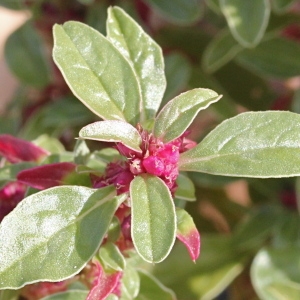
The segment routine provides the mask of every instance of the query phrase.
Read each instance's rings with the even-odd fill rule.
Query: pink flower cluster
[[[180,137],[168,143],[162,143],[164,142],[139,126],[138,129],[142,138],[142,143],[140,146],[142,152],[138,152],[130,149],[121,143],[117,143],[117,148],[121,155],[126,156],[127,162],[121,161],[108,164],[105,175],[98,177],[93,176],[92,179],[94,188],[98,188],[112,184],[116,186],[119,194],[123,193],[128,191],[130,183],[137,174],[147,173],[157,176],[163,180],[174,195],[177,186],[176,181],[179,173],[178,166],[179,154],[195,146],[197,144],[190,140],[186,139],[188,132],[185,133]]]

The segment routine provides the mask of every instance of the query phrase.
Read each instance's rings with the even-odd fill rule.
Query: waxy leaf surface
[[[54,27],[54,43],[53,56],[56,63],[74,94],[93,112],[104,119],[111,120],[123,120],[135,124],[139,121],[141,100],[140,91],[134,71],[127,60],[123,56],[105,37],[95,30],[88,26],[78,22],[70,21],[61,26],[56,24]]]
[[[199,88],[181,94],[170,101],[165,105],[156,118],[153,131],[155,136],[158,137],[163,138],[164,142],[169,142],[175,139],[185,132],[185,131],[192,122],[200,110],[207,108],[211,104],[217,101],[222,97],[212,90]]]
[[[229,176],[252,177],[266,178],[271,177],[288,177],[300,175],[300,115],[294,113],[282,111],[268,111],[266,112],[252,112],[244,113],[223,122],[212,131],[194,148],[182,154],[180,158],[179,165],[180,170],[185,171],[192,171]]]
[[[130,148],[141,153],[141,149],[139,147],[142,141],[141,137],[137,129],[128,123],[123,121],[110,120],[108,121],[101,121],[90,124],[84,127],[80,130],[79,135],[81,138],[101,141],[112,142],[120,142]]]
[[[191,258],[194,262],[199,256],[200,252],[200,235],[197,229],[191,216],[183,209],[178,208],[176,209],[177,221],[177,237],[186,247],[187,248]]]
[[[263,36],[265,31],[268,24],[270,13],[270,7],[269,0],[253,0],[249,1],[239,0],[220,0],[221,9],[226,18],[227,22],[232,34],[239,43],[245,47],[253,47],[259,43]]]
[[[145,114],[144,118],[148,119],[153,118],[159,108],[166,86],[166,81],[164,71],[164,63],[161,49],[151,37],[128,15],[121,9],[117,7],[113,7],[108,9],[107,30],[107,37],[129,62],[134,69],[140,86],[143,102],[143,106],[142,110]]]
[[[194,201],[196,200],[195,193],[195,187],[192,180],[188,177],[186,175],[180,174],[179,174],[176,180],[176,182],[178,186],[176,190],[175,195],[176,198],[188,201]]]
[[[41,281],[60,281],[77,274],[94,255],[107,231],[109,224],[118,205],[118,198],[115,198],[115,190],[112,186],[96,190],[77,186],[64,186],[49,189],[32,195],[23,200],[15,209],[15,210],[4,218],[0,226],[0,288],[19,288],[26,284]]]
[[[134,245],[138,253],[146,262],[157,263],[165,259],[165,258],[170,252],[175,240],[176,234],[176,217],[174,205],[169,189],[162,180],[157,177],[149,175],[145,175],[141,176],[137,176],[131,183],[130,188],[131,201],[132,209],[131,232]]]

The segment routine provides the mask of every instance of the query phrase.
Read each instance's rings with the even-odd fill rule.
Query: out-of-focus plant
[[[299,24],[299,5],[297,1],[263,0],[248,1],[238,0],[175,1],[110,1],[84,0],[54,1],[16,1],[0,0],[0,5],[13,9],[26,9],[31,11],[31,19],[11,36],[6,45],[6,59],[12,71],[23,84],[1,121],[0,131],[33,140],[47,154],[43,161],[32,157],[26,161],[21,154],[17,161],[10,161],[10,147],[30,149],[23,141],[12,141],[8,135],[1,136],[0,143],[4,150],[0,179],[3,184],[0,196],[3,216],[27,195],[32,195],[23,203],[39,202],[45,206],[52,190],[47,188],[67,184],[71,189],[56,197],[66,197],[68,206],[74,185],[100,188],[108,184],[114,185],[118,194],[127,194],[130,184],[140,190],[150,184],[143,174],[151,174],[161,179],[174,198],[175,206],[183,208],[193,217],[195,224],[202,234],[201,258],[195,264],[191,263],[183,248],[176,244],[167,259],[154,267],[141,262],[133,253],[124,251],[133,245],[144,259],[149,260],[143,252],[140,239],[147,239],[145,232],[132,244],[127,238],[130,231],[130,197],[125,202],[127,208],[120,214],[120,208],[112,219],[107,239],[106,234],[96,258],[78,274],[59,278],[70,278],[59,283],[36,283],[17,290],[2,290],[0,299],[18,299],[19,295],[28,299],[39,299],[51,293],[66,292],[48,299],[86,299],[87,289],[95,288],[94,292],[99,291],[101,283],[121,282],[121,293],[116,286],[110,290],[126,299],[153,299],[159,296],[166,300],[176,296],[170,291],[165,289],[150,273],[176,292],[178,299],[212,299],[225,290],[228,299],[250,299],[255,296],[249,281],[260,299],[298,299],[300,276],[296,266],[299,262],[299,222],[297,202],[299,191],[298,179],[287,177],[298,176],[298,115],[287,112],[270,111],[235,115],[240,111],[289,110],[299,113]],[[91,29],[77,23],[69,23],[56,27],[56,61],[73,93],[97,115],[105,120],[85,127],[80,131],[80,139],[100,139],[100,143],[89,143],[91,151],[82,140],[78,142],[73,153],[67,151],[57,138],[70,150],[81,126],[97,120],[73,95],[49,56],[53,46],[52,27],[55,23],[61,24],[70,19],[85,22],[107,36],[100,39],[118,52],[121,68],[110,60],[106,67],[115,70],[103,72],[102,82],[91,85],[91,77],[82,74],[78,56],[63,63],[64,52],[69,46],[84,47],[83,40],[90,38]],[[116,26],[115,14],[119,9],[113,9],[106,27],[107,7],[113,4],[121,5],[163,48],[167,86],[161,105],[163,109],[156,115],[163,92],[162,64],[155,68],[158,92],[153,88],[154,102],[144,102],[145,113],[135,114],[137,96],[147,100],[148,87],[155,83],[143,71],[141,59],[135,51],[149,55],[148,44],[130,35],[134,32],[133,21]],[[199,146],[187,151],[186,137],[174,138],[195,116],[189,112],[175,118],[177,105],[198,104],[189,92],[176,96],[181,92],[192,89],[199,100],[200,86],[217,91],[223,98],[199,113],[190,127],[190,138],[200,141]],[[245,206],[232,201],[231,196],[225,193],[227,184],[237,181],[239,177],[286,177],[280,179],[246,179],[251,203]],[[107,91],[107,82],[114,101],[120,89],[132,100],[116,101],[121,113],[110,104],[105,108],[102,101],[93,101],[93,91]],[[97,74],[107,59],[103,59],[106,46],[100,45],[97,51],[87,51],[88,68]],[[28,276],[41,276],[41,270],[31,269],[33,262],[24,258],[18,268],[24,272],[24,282],[59,280],[48,277],[30,280]],[[81,38],[81,42],[66,45],[66,36],[70,36],[73,26],[90,32]],[[194,224],[181,209],[174,215],[179,229],[182,216],[188,224]],[[115,251],[115,236],[123,236],[123,242],[117,241],[117,247],[126,258],[126,264]],[[170,240],[159,247],[170,247],[175,228],[170,231],[162,230]],[[170,153],[168,149],[182,143],[179,162],[175,160],[178,153]],[[175,165],[181,170],[175,184],[166,173],[165,166],[176,178]],[[124,73],[124,84],[110,78],[117,78],[120,68]],[[117,149],[104,149],[107,141],[117,143]],[[133,49],[125,47],[122,35],[129,40]],[[141,221],[133,217],[134,228],[140,228]],[[210,130],[226,118],[231,118],[221,124],[203,139]],[[143,205],[147,202],[140,203],[139,214],[147,211]],[[28,231],[19,239],[33,238]],[[39,266],[51,266],[51,258],[47,264],[45,259]],[[193,256],[192,247],[181,238]],[[88,92],[79,87],[86,81]],[[84,253],[82,263],[86,264],[88,255]],[[59,194],[65,187],[53,188]],[[183,203],[196,197],[198,202]],[[165,215],[169,222],[172,209]],[[58,32],[64,32],[65,38],[58,37]],[[204,109],[194,106],[192,112]],[[98,246],[101,234],[94,240]],[[72,274],[79,273],[78,265]],[[153,150],[159,143],[160,151]],[[47,189],[36,194],[37,189]],[[87,221],[87,225],[99,223]],[[157,198],[170,199],[165,195]]]

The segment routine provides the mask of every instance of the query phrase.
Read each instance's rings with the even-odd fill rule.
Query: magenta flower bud
[[[165,169],[164,163],[162,159],[156,156],[149,156],[143,160],[143,165],[147,172],[148,173],[153,175],[160,176],[162,175]]]

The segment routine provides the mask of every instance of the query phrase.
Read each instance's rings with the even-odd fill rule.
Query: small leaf
[[[300,158],[299,154],[300,142],[300,115],[289,112],[281,111],[268,111],[266,112],[253,112],[243,113],[233,118],[226,120],[209,133],[195,148],[181,154],[179,162],[179,169],[182,171],[193,171],[228,176],[253,177],[262,178],[300,176]]]
[[[184,133],[184,132],[192,122],[200,110],[207,108],[211,104],[217,101],[222,97],[213,91],[208,89],[203,89],[199,88],[181,94],[170,101],[164,106],[156,118],[153,131],[155,136],[158,137],[163,138],[164,142],[169,142],[175,139]]]
[[[140,286],[140,278],[138,273],[136,269],[127,264],[122,276],[121,295],[121,300],[128,300],[135,299],[139,292]]]
[[[238,54],[236,58],[237,62],[241,64],[250,70],[262,76],[275,78],[286,79],[290,77],[299,76],[300,72],[300,63],[299,59],[300,53],[300,47],[299,43],[285,38],[275,37],[277,38],[269,39],[265,40],[261,43],[254,49],[249,49],[245,50]],[[282,55],[283,52],[286,55]]]
[[[85,300],[88,294],[88,291],[80,290],[70,290],[68,291],[59,293],[48,296],[41,299],[42,300]]]
[[[268,248],[264,248],[258,252],[251,266],[251,280],[256,291],[260,299],[265,300],[292,299],[300,299],[300,273],[299,268],[300,262],[299,251],[299,247],[289,247],[284,249]]]
[[[175,197],[181,199],[188,201],[194,201],[196,200],[195,193],[195,188],[192,180],[188,177],[180,173],[178,177],[177,178],[176,182],[178,186],[175,193]]]
[[[231,32],[234,37],[242,46],[247,47],[253,47],[259,43],[263,36],[268,24],[270,13],[270,5],[269,0],[253,0],[249,1],[239,0],[220,0],[221,9],[226,19]]]
[[[46,156],[50,154],[49,152],[39,147],[32,143],[25,140],[20,139],[10,135],[2,134],[0,137],[0,155],[5,157],[9,162],[14,163],[18,163],[24,161],[39,161],[46,157]]]
[[[53,54],[54,60],[61,71],[66,81],[75,95],[80,100],[93,112],[104,119],[111,120],[123,120],[135,124],[139,121],[141,100],[140,91],[134,71],[127,60],[121,54],[105,37],[95,30],[88,26],[78,22],[70,21],[61,26],[59,25],[54,25],[54,45]]]
[[[125,267],[126,262],[124,257],[117,246],[114,244],[110,242],[108,242],[100,248],[99,252],[99,256],[103,265],[105,269],[112,269],[116,271],[122,271]]]
[[[272,0],[272,7],[273,7],[275,12],[279,13],[283,13],[289,9],[296,1],[297,0]]]
[[[19,295],[20,291],[16,290],[4,290],[0,291],[0,300],[17,300],[19,299]]]
[[[0,225],[0,289],[10,288],[14,289],[22,287],[26,284],[41,281],[60,281],[77,274],[94,255],[102,241],[108,229],[109,224],[118,205],[118,198],[114,198],[116,194],[112,186],[96,190],[77,186],[64,186],[49,189],[32,195],[23,200],[10,214],[5,217]]]
[[[155,278],[154,276],[143,270],[139,270],[140,284],[140,290],[138,296],[134,299],[139,300],[151,300],[155,299],[164,300],[175,300],[176,298],[174,292],[166,287]]]
[[[183,0],[175,0],[171,6],[169,0],[146,0],[149,4],[155,8],[168,19],[173,22],[179,24],[183,25],[187,25],[192,23],[196,21],[201,18],[202,12],[202,8],[200,4],[197,0],[191,0],[187,1]]]
[[[68,162],[62,162],[60,163],[48,164],[21,171],[17,177],[18,181],[37,189],[41,190],[60,185],[66,184],[66,180],[69,175],[74,172],[76,168],[76,164]]]
[[[0,168],[0,183],[4,181],[11,181],[15,180],[18,173],[23,170],[29,169],[35,166],[35,164],[34,163],[26,162],[24,163],[20,163],[8,165],[2,168]]]
[[[141,152],[141,149],[139,147],[142,142],[141,136],[135,127],[126,122],[113,120],[108,121],[101,121],[90,124],[84,127],[80,130],[79,135],[81,138],[101,141],[112,142],[120,142],[129,148],[138,152]]]
[[[171,250],[175,241],[176,233],[176,217],[174,205],[169,189],[162,180],[157,177],[148,175],[144,175],[135,177],[130,186],[130,190],[132,210],[131,232],[134,245],[139,255],[147,262],[158,263],[165,259]]]
[[[177,238],[185,245],[189,252],[191,259],[194,261],[198,259],[200,252],[200,236],[198,231],[191,216],[183,209],[178,208],[176,209],[177,223]]]
[[[220,68],[235,57],[241,50],[243,50],[242,46],[237,43],[232,36],[228,30],[224,30],[214,37],[209,44],[205,50],[203,54],[203,67],[206,71],[211,73],[214,72]]]
[[[41,37],[37,34],[37,30],[33,26],[32,22],[28,21],[22,26],[9,36],[5,46],[5,58],[12,72],[22,83],[38,88],[42,88],[50,83],[50,69],[45,56],[45,51]]]
[[[107,30],[107,37],[129,62],[134,69],[140,86],[143,102],[143,110],[145,110],[146,120],[150,119],[154,117],[160,105],[166,86],[166,81],[164,71],[164,63],[161,49],[157,43],[127,14],[121,9],[117,7],[112,7],[108,9]]]
[[[90,150],[84,140],[77,140],[74,150],[74,161],[76,164],[80,164],[85,165],[88,161],[88,159],[90,155]]]

